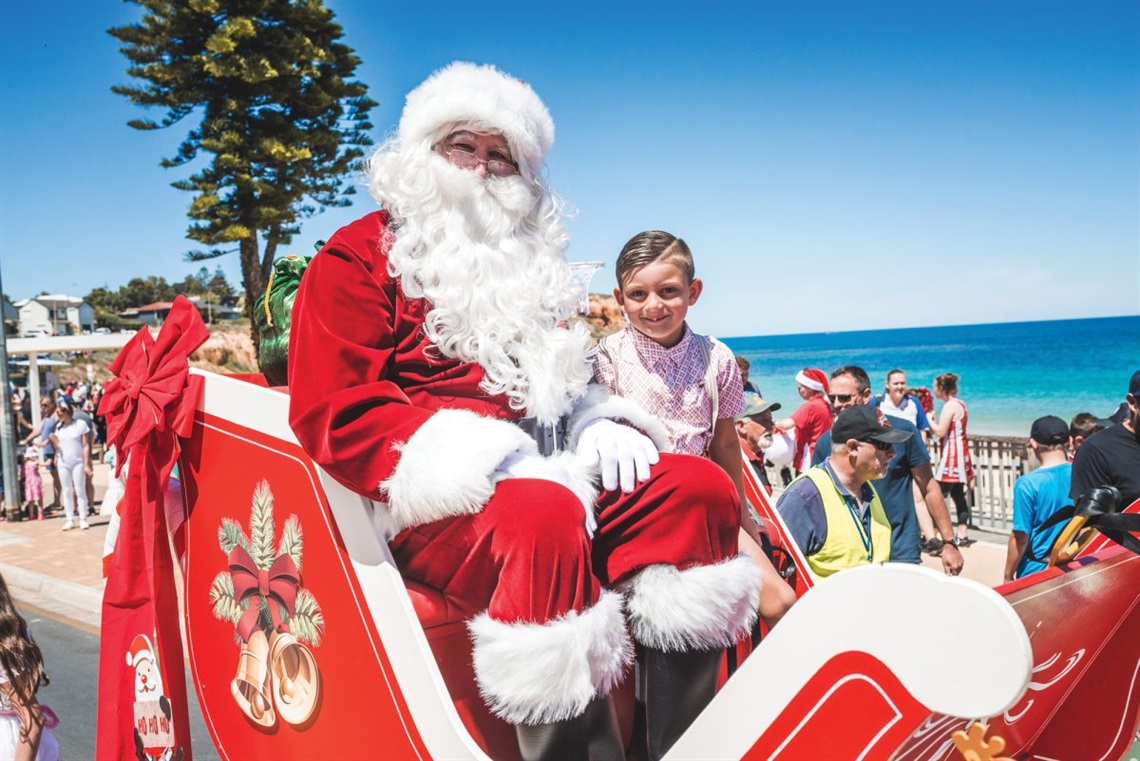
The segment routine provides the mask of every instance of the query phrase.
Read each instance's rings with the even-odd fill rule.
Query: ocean
[[[1056,415],[1067,421],[1082,411],[1106,418],[1124,401],[1130,376],[1140,368],[1140,316],[1119,317],[790,335],[721,338],[731,349],[751,362],[750,379],[758,385],[766,399],[784,405],[777,417],[791,413],[802,401],[796,392],[794,375],[804,367],[817,367],[828,373],[841,365],[854,364],[863,367],[871,378],[873,393],[882,393],[887,372],[896,367],[907,372],[909,386],[925,386],[933,391],[933,377],[948,371],[960,375],[959,395],[969,410],[969,433],[1026,436],[1033,420],[1044,415]]]

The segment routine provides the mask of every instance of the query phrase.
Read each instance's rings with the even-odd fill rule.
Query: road
[[[97,681],[99,650],[99,635],[96,629],[75,624],[49,612],[19,603],[18,608],[27,621],[43,653],[51,684],[41,688],[38,695],[41,702],[51,705],[62,721],[54,730],[60,745],[61,757],[69,759],[94,759],[97,721]],[[195,761],[216,761],[219,757],[213,746],[192,688],[189,695],[192,749]],[[188,674],[186,683],[191,684]]]

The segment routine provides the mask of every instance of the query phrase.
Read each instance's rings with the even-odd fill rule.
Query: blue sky
[[[363,63],[357,74],[380,104],[372,113],[377,141],[396,125],[405,94],[432,71],[454,59],[493,63],[531,83],[550,108],[559,133],[549,159],[550,182],[573,206],[571,259],[606,261],[591,290],[611,290],[613,261],[626,239],[642,229],[665,229],[688,240],[707,289],[690,316],[696,330],[729,336],[1043,319],[1140,313],[1140,2],[929,2],[461,3],[328,0]],[[157,165],[178,145],[182,132],[139,133],[125,122],[147,114],[108,89],[125,82],[126,61],[105,29],[141,18],[139,6],[111,0],[0,1],[0,263],[4,291],[17,300],[44,291],[78,294],[154,273],[176,281],[202,266],[183,262],[188,194],[169,187],[184,174]],[[352,207],[311,218],[286,252],[311,253],[312,243],[375,206],[364,192]],[[233,283],[240,281],[236,256],[219,260]]]

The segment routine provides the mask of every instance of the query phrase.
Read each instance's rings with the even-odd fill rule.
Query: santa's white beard
[[[519,176],[484,179],[471,171],[454,167],[433,153],[409,157],[398,154],[374,156],[371,169],[373,193],[389,209],[398,225],[389,253],[390,268],[408,296],[425,298],[431,305],[424,322],[427,335],[444,356],[477,363],[484,369],[483,391],[508,396],[512,407],[548,423],[567,413],[571,402],[583,394],[592,372],[586,357],[590,340],[582,327],[572,331],[557,327],[574,312],[580,294],[563,257],[567,239],[555,203],[546,189]]]
[[[757,438],[757,444],[761,451],[769,449],[772,445],[773,441],[773,434],[770,432],[766,432]]]

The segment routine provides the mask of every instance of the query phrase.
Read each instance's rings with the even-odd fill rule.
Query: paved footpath
[[[13,594],[18,600],[92,627],[98,627],[102,592],[102,554],[109,516],[94,515],[87,518],[92,528],[85,530],[60,531],[64,522],[62,506],[50,511],[46,520],[0,521],[0,570]],[[97,463],[94,470],[95,506],[98,511],[111,471],[105,464]],[[54,497],[50,476],[44,471],[45,503],[51,503]]]

